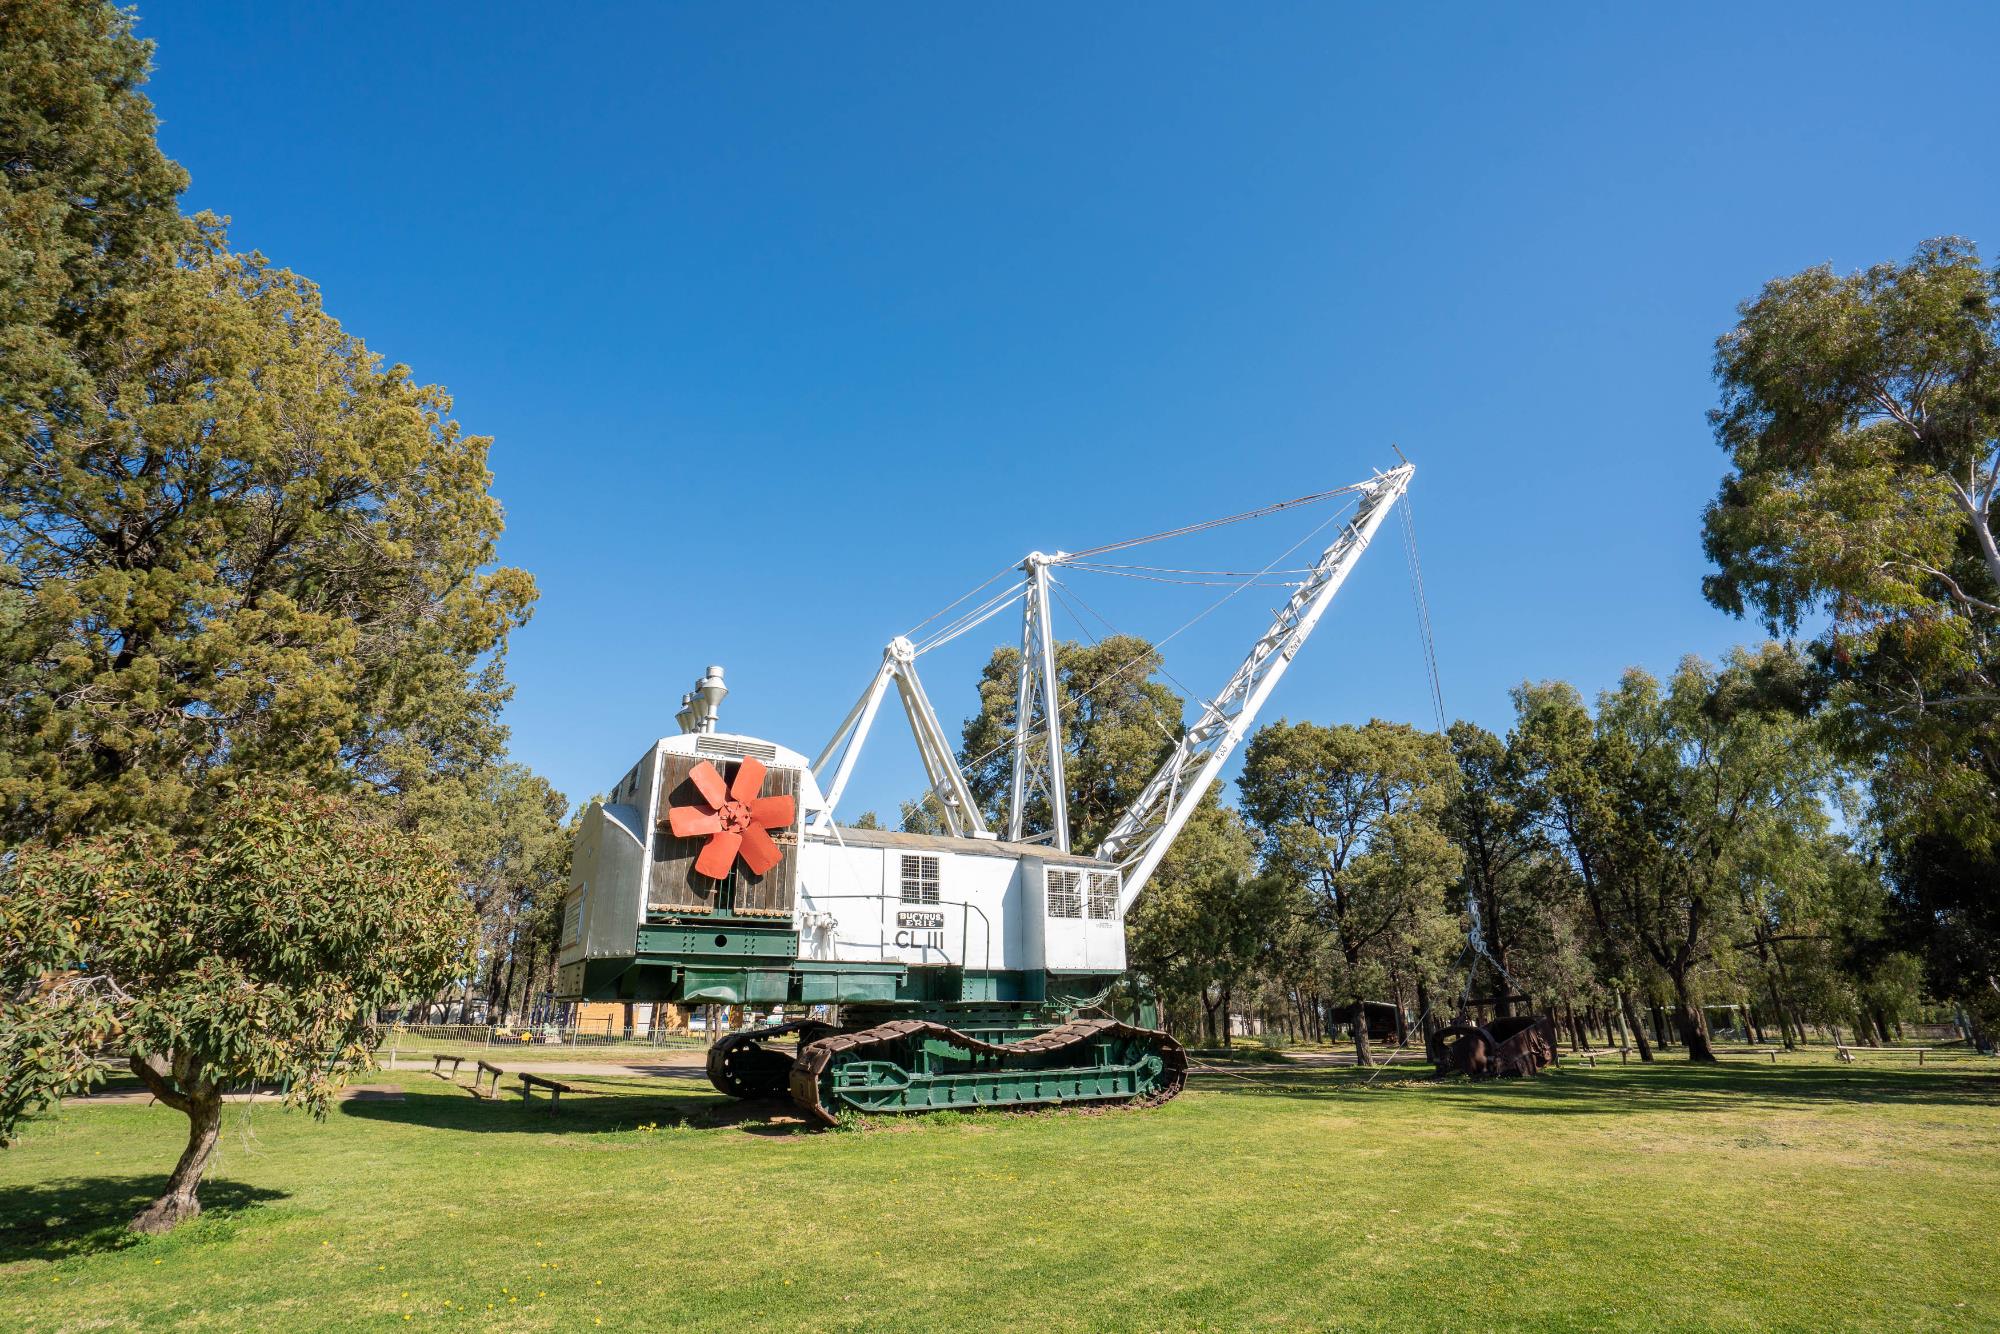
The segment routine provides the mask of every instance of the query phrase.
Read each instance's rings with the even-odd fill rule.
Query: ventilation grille
[[[934,905],[940,902],[940,859],[935,856],[905,854],[900,857],[900,900],[905,903]]]
[[[1082,917],[1083,901],[1083,872],[1050,868],[1045,871],[1045,893],[1047,917],[1054,919],[1076,919]]]
[[[1088,874],[1088,918],[1095,920],[1111,920],[1116,918],[1119,893],[1119,877],[1116,871],[1092,871]]]
[[[696,752],[738,758],[754,757],[766,762],[776,761],[778,749],[773,744],[750,741],[727,740],[704,734],[697,736],[695,744]]]

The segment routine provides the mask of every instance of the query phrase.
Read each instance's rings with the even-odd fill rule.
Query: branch
[[[1996,542],[1990,524],[1988,512],[1992,498],[1990,494],[1982,499],[1953,479],[1951,483],[1952,491],[1965,512],[1989,574],[1996,586],[2000,586],[2000,547],[1996,547]]]
[[[172,1087],[164,1062],[156,1054],[135,1052],[130,1055],[129,1065],[157,1100],[175,1110],[191,1115],[191,1102],[185,1095]]]
[[[1923,433],[1918,423],[1911,418],[1896,399],[1878,384],[1874,389],[1874,398],[1883,408],[1887,414],[1903,426],[1918,440],[1923,440]]]

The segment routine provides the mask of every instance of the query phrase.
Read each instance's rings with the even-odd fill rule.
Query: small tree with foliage
[[[161,1232],[200,1212],[196,1191],[217,1140],[223,1090],[254,1081],[289,1080],[289,1101],[322,1115],[347,1068],[371,1060],[375,1012],[385,1004],[432,994],[463,971],[473,915],[444,855],[348,800],[290,784],[236,793],[198,834],[175,845],[139,832],[19,849],[0,886],[0,1141],[12,1138],[23,1116],[51,1100],[101,1081],[109,1054],[120,1053],[155,1097],[189,1118],[188,1143],[161,1196],[133,1220],[135,1230]]]

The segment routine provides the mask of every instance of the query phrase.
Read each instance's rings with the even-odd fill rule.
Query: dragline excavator
[[[1406,463],[1353,485],[1216,521],[1220,524],[1340,496],[1351,509],[1223,688],[1206,702],[1134,803],[1093,850],[1071,847],[1050,598],[1053,573],[1151,538],[1076,553],[1029,554],[1015,579],[976,590],[922,640],[893,639],[867,688],[818,757],[716,726],[724,673],[713,666],[683,700],[679,734],[656,741],[581,820],[562,920],[557,997],[572,1000],[795,1007],[837,1019],[801,1018],[734,1033],[711,1045],[707,1072],[717,1088],[737,1098],[790,1096],[810,1117],[830,1124],[838,1114],[1169,1100],[1185,1083],[1186,1054],[1168,1033],[1103,1015],[1098,1008],[1126,968],[1124,918],[1410,481],[1415,468]],[[1019,603],[1022,609],[1021,657],[1004,828],[990,827],[917,677],[917,657]],[[840,826],[833,816],[884,700],[893,687],[907,716],[945,832],[922,834]]]

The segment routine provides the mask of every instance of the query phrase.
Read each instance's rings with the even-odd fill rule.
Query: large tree
[[[1248,745],[1240,785],[1246,814],[1259,837],[1265,868],[1312,895],[1321,922],[1345,961],[1343,978],[1359,1063],[1371,1064],[1365,1007],[1370,989],[1386,988],[1393,970],[1415,968],[1414,948],[1440,939],[1446,892],[1461,873],[1461,855],[1444,830],[1445,812],[1458,781],[1458,769],[1443,737],[1376,719],[1361,727],[1278,721],[1256,731]]]
[[[478,952],[487,1008],[497,1014],[507,1008],[517,980],[525,985],[552,960],[561,899],[566,891],[573,832],[567,798],[523,765],[494,761],[463,775],[445,774],[424,782],[394,803],[399,822],[430,834],[449,854],[456,874],[479,921]],[[460,1002],[471,1002],[475,978],[461,979]],[[431,998],[449,1006],[451,997]]]
[[[1741,881],[1785,862],[1773,849],[1808,846],[1825,834],[1833,773],[1811,725],[1797,710],[1799,661],[1773,644],[1756,654],[1738,651],[1718,670],[1692,657],[1684,661],[1665,687],[1644,672],[1632,671],[1599,702],[1597,758],[1617,804],[1617,873],[1606,886],[1613,918],[1660,968],[1672,986],[1677,1027],[1692,1061],[1714,1060],[1696,976],[1743,927]]]
[[[1621,878],[1638,872],[1627,864],[1634,849],[1625,832],[1621,815],[1620,755],[1600,736],[1582,696],[1566,682],[1523,684],[1513,692],[1517,723],[1508,740],[1510,757],[1525,809],[1536,821],[1561,864],[1548,886],[1552,896],[1571,894],[1587,924],[1586,940],[1599,982],[1611,992],[1644,1062],[1654,1059],[1637,1007],[1654,967],[1614,913],[1614,889]]]
[[[105,5],[42,2],[10,7],[0,104],[9,221],[0,355],[0,673],[0,843],[122,824],[179,827],[230,774],[282,770],[334,787],[354,777],[399,794],[441,772],[468,772],[500,747],[504,640],[533,602],[532,582],[519,571],[492,568],[501,512],[488,492],[487,441],[458,429],[445,394],[380,361],[324,311],[314,285],[253,255],[232,254],[218,223],[181,219],[172,198],[185,179],[153,145],[151,111],[135,91],[147,58],[124,17]]]
[[[1462,890],[1476,916],[1484,948],[1489,951],[1497,1014],[1510,1015],[1515,951],[1527,936],[1536,912],[1540,844],[1531,807],[1520,794],[1517,771],[1502,740],[1478,725],[1460,719],[1445,734],[1461,776],[1445,812],[1445,828],[1463,854]],[[1476,976],[1480,965],[1476,958],[1471,965]]]
[[[1983,268],[1971,243],[1950,237],[1925,243],[1905,265],[1885,264],[1844,276],[1822,266],[1770,282],[1718,344],[1716,366],[1723,402],[1711,418],[1733,465],[1706,517],[1706,547],[1718,570],[1703,585],[1711,601],[1736,614],[1754,613],[1777,633],[1824,618],[1818,647],[1849,742],[1885,766],[1884,777],[1919,820],[1987,845],[2000,836],[2000,551],[1995,541],[1996,497],[2000,497],[2000,272]]]
[[[103,1078],[102,1049],[114,1045],[156,1098],[189,1118],[188,1143],[161,1196],[132,1222],[141,1231],[163,1231],[199,1212],[198,1187],[217,1139],[224,1090],[255,1081],[287,1081],[291,1101],[321,1114],[348,1068],[372,1059],[375,1013],[386,1005],[429,996],[463,972],[473,915],[441,850],[392,826],[373,803],[360,803],[293,783],[241,791],[222,805],[198,836],[175,843],[137,831],[15,851],[0,882],[0,1143],[35,1107]]]
[[[1909,260],[1842,275],[1823,265],[1769,282],[1717,344],[1716,370],[1723,397],[1711,420],[1732,467],[1706,517],[1706,547],[1718,570],[1704,582],[1709,598],[1728,612],[1757,615],[1774,631],[1811,630],[1829,716],[1850,758],[1871,768],[1875,815],[1884,831],[1908,923],[1933,923],[1933,983],[1973,1004],[1993,1002],[1996,975],[1965,963],[2000,953],[2000,938],[1976,941],[1981,913],[1961,900],[1963,878],[1929,875],[1930,866],[1991,864],[2000,853],[2000,554],[1995,511],[2000,502],[2000,270],[1984,266],[1971,242],[1946,237],[1921,244]]]

